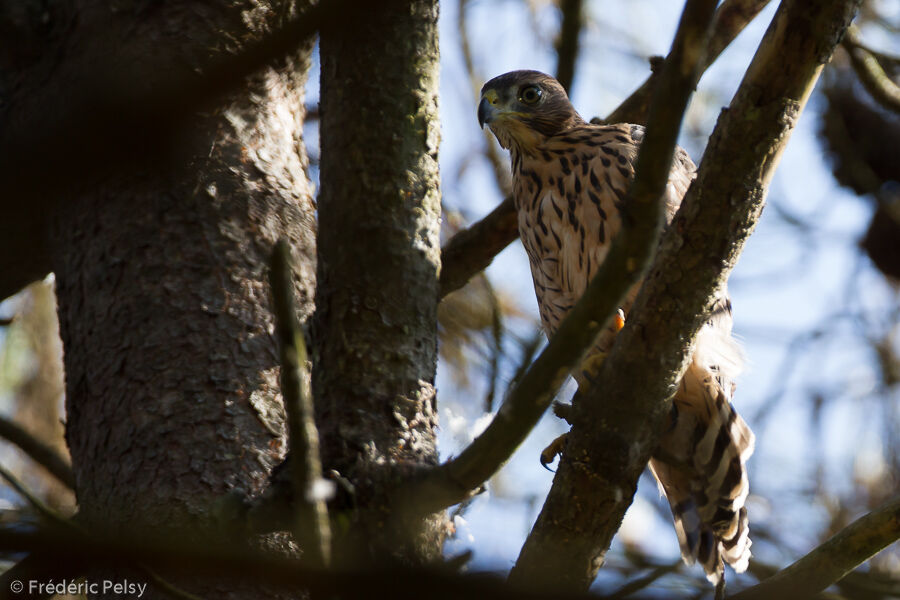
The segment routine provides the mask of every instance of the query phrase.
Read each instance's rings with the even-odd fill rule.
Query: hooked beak
[[[483,93],[479,106],[477,114],[480,127],[484,128],[485,123],[489,124],[493,121],[498,111],[496,107],[499,101],[499,94],[494,90],[488,90]]]

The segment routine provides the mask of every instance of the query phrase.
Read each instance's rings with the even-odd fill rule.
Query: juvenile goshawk
[[[529,258],[543,328],[549,338],[584,291],[608,252],[611,240],[620,229],[637,153],[645,130],[632,124],[595,125],[585,122],[573,108],[563,87],[551,76],[535,71],[516,71],[495,78],[483,85],[478,112],[479,123],[488,125],[501,145],[510,151],[519,233]],[[700,332],[692,359],[674,397],[671,421],[649,465],[670,504],[683,558],[688,564],[699,560],[713,584],[723,579],[723,560],[739,572],[745,570],[750,556],[747,513],[744,505],[749,488],[745,464],[753,449],[754,435],[731,405],[735,377],[741,366],[741,354],[731,334],[732,312],[726,289],[717,297],[716,308]],[[664,199],[668,223],[675,213],[695,174],[695,165],[680,147],[674,159]],[[602,333],[591,352],[594,357],[605,355],[614,340],[614,329]],[[626,316],[638,291],[639,283],[627,295],[622,308]]]

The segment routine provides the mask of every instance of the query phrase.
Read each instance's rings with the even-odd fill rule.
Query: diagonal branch
[[[472,276],[486,268],[497,254],[517,237],[517,217],[512,198],[508,197],[489,214],[481,220],[453,236],[442,248],[439,299],[464,286]]]
[[[0,415],[0,437],[15,445],[30,458],[42,466],[63,483],[73,490],[75,486],[75,481],[71,466],[67,460],[56,451],[12,421]]]
[[[708,43],[705,58],[701,68],[701,74],[716,60],[721,53],[756,15],[768,4],[770,0],[726,0],[716,12],[714,30]],[[659,78],[657,73],[652,73],[637,90],[636,90],[611,113],[602,122],[608,123],[629,122],[642,124],[646,122],[651,96]],[[601,122],[596,119],[591,122]]]
[[[659,255],[636,300],[628,326],[620,333],[587,398],[575,406],[573,427],[551,491],[512,573],[520,581],[529,581],[536,570],[550,572],[570,587],[587,587],[595,575],[633,497],[639,477],[657,443],[660,427],[670,406],[669,401],[692,350],[693,339],[712,308],[712,296],[724,282],[759,217],[773,171],[822,68],[857,9],[858,0],[830,0],[811,7],[801,0],[788,0],[781,4],[729,108],[723,111],[707,147],[697,177],[662,240]]]
[[[281,374],[281,385],[287,419],[290,457],[288,461],[294,506],[293,533],[304,554],[304,558],[311,566],[327,566],[330,561],[331,532],[324,498],[315,491],[323,480],[319,451],[319,440],[314,418],[306,345],[298,322],[292,279],[293,272],[289,243],[280,239],[272,252],[270,277],[280,354]]]
[[[893,82],[884,70],[876,56],[859,42],[858,31],[851,27],[842,43],[849,56],[851,64],[859,79],[868,92],[882,107],[900,115],[900,86]]]
[[[762,582],[731,597],[734,600],[765,600],[785,598],[806,598],[840,580],[858,566],[900,538],[900,496],[855,521],[799,560]]]
[[[466,284],[471,277],[488,266],[496,255],[517,238],[515,208],[508,197],[484,219],[457,234],[446,243],[442,251],[442,264],[440,298]],[[726,0],[717,11],[714,29],[707,47],[701,73],[715,60],[722,51],[767,4],[770,0]],[[622,122],[645,123],[651,93],[659,77],[653,73],[637,90],[606,118],[605,122]]]
[[[699,75],[697,65],[700,60],[715,7],[715,0],[692,0],[687,3],[668,61],[663,69],[662,84],[656,97],[651,122],[637,159],[636,177],[629,193],[631,217],[611,245],[608,255],[582,297],[568,314],[547,346],[511,391],[488,428],[456,457],[435,469],[410,489],[402,489],[400,493],[416,510],[426,513],[457,503],[485,481],[505,463],[538,421],[573,365],[577,364],[615,313],[626,293],[640,278],[648,264],[656,246],[663,208],[660,200],[665,189],[683,113]]]

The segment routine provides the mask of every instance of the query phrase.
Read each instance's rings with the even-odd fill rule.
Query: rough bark
[[[859,4],[851,0],[835,0],[812,7],[800,0],[782,3],[730,107],[723,112],[702,159],[697,178],[661,242],[660,252],[635,303],[629,324],[620,334],[587,399],[576,403],[571,433],[551,490],[510,578],[518,583],[539,583],[545,573],[552,573],[554,584],[576,589],[588,587],[602,564],[606,550],[632,500],[638,479],[655,447],[669,401],[691,352],[694,336],[712,307],[710,299],[729,273],[761,213],[769,180],[817,77]]]
[[[440,201],[437,157],[439,138],[437,99],[438,73],[437,0],[414,0],[385,3],[376,15],[349,15],[342,30],[321,34],[321,192],[319,198],[319,256],[313,385],[324,469],[335,470],[355,485],[354,498],[344,498],[344,510],[352,505],[353,539],[335,540],[335,561],[348,560],[348,547],[369,548],[373,554],[417,561],[438,557],[442,532],[437,519],[403,523],[385,494],[394,479],[436,461],[435,426],[436,309],[440,255],[438,232]]]
[[[49,206],[53,228],[47,247],[57,279],[61,333],[64,342],[67,392],[67,430],[82,524],[107,529],[162,529],[209,524],[211,502],[233,488],[259,494],[283,452],[283,425],[266,269],[272,243],[281,236],[292,240],[298,265],[298,295],[304,317],[311,312],[314,283],[314,212],[301,137],[303,94],[310,47],[261,70],[236,92],[220,100],[184,127],[175,165],[148,164],[90,187],[75,187],[56,205]],[[121,73],[121,83],[149,90],[174,76],[202,69],[213,56],[234,53],[295,15],[294,2],[234,2],[185,5],[74,3],[53,50],[23,71],[11,101],[18,116],[62,110],[69,94],[88,94],[84,86],[94,72]],[[270,597],[258,587],[241,590],[226,583],[200,587],[222,598]]]

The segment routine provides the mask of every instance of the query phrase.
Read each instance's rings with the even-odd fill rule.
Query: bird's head
[[[547,138],[567,130],[583,121],[572,105],[562,85],[552,76],[537,71],[521,70],[507,73],[491,79],[483,86],[478,111],[479,124],[483,127],[486,123],[503,147],[528,153],[539,145]]]

